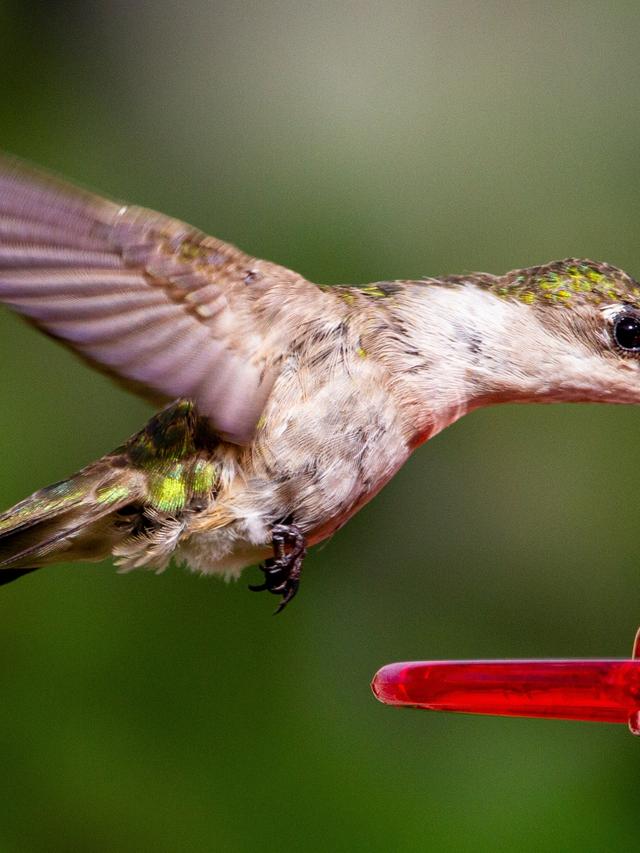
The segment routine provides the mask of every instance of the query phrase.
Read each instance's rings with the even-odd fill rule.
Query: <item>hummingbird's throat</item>
[[[472,407],[466,404],[460,403],[430,414],[429,419],[426,423],[420,425],[409,441],[409,446],[412,451],[439,433],[465,415]]]

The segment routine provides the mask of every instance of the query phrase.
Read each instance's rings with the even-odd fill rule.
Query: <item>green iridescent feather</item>
[[[516,270],[487,282],[487,287],[498,295],[507,298],[515,298],[527,304],[545,305],[561,305],[567,307],[574,307],[584,304],[603,305],[614,302],[620,302],[640,308],[640,288],[634,280],[621,270],[608,264],[570,258],[558,262],[522,270]]]
[[[136,523],[143,529],[145,516],[160,524],[163,516],[175,518],[188,511],[196,511],[215,497],[219,471],[211,460],[212,453],[219,441],[206,420],[198,417],[191,402],[178,401],[152,418],[143,429],[112,453],[68,479],[41,490],[0,516],[0,567],[18,567],[38,565],[60,558],[62,552],[67,559],[87,558],[88,553],[99,559],[110,553],[115,538],[135,529]]]

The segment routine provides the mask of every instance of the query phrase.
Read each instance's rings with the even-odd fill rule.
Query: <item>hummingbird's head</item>
[[[499,402],[553,401],[640,403],[640,285],[623,271],[610,265],[586,260],[568,259],[541,266],[512,271],[501,277],[480,273],[410,283],[402,317],[402,328],[412,341],[401,361],[402,375],[414,380],[414,393],[431,412],[434,432],[471,409]]]
[[[540,266],[516,270],[501,276],[478,273],[377,286],[375,298],[387,306],[382,322],[375,322],[363,346],[366,351],[378,351],[394,374],[393,390],[406,413],[416,445],[476,407],[504,402],[585,402],[640,403],[640,284],[617,267],[587,260],[567,259]]]
[[[513,400],[614,402],[619,403],[640,403],[640,285],[623,271],[608,264],[576,259],[567,259],[542,266],[513,271],[502,277],[477,277],[477,287],[503,304],[503,310],[497,309],[505,342],[502,346],[496,339],[497,327],[493,325],[494,354],[488,354],[476,373],[478,385],[477,404]]]

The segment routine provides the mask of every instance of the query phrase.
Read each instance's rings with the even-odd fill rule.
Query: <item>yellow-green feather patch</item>
[[[618,301],[640,307],[640,289],[637,283],[621,270],[605,263],[569,259],[538,267],[515,271],[504,276],[488,281],[488,286],[496,295],[506,298],[515,298],[526,304],[549,304],[569,307],[586,303],[601,305]]]
[[[96,493],[96,500],[100,503],[108,504],[117,502],[128,497],[129,497],[130,491],[128,487],[120,485],[104,487]]]
[[[217,479],[217,467],[212,463],[202,460],[198,460],[195,464],[192,473],[191,488],[194,494],[199,496],[211,494]]]
[[[152,476],[150,482],[149,501],[153,507],[163,512],[172,513],[181,509],[185,506],[187,498],[186,484],[182,478],[182,465],[177,467],[166,475],[158,474]]]

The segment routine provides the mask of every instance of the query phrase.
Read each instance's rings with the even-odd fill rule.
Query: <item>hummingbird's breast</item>
[[[252,446],[235,450],[233,466],[228,465],[227,487],[221,491],[209,517],[200,521],[197,536],[193,530],[188,546],[187,561],[199,569],[233,574],[271,554],[271,530],[276,523],[294,523],[303,533],[310,546],[330,536],[382,488],[407,459],[412,449],[407,437],[406,425],[389,385],[389,375],[383,364],[364,349],[357,325],[330,318],[319,323],[316,331],[307,329],[302,345],[292,345],[262,417]]]
[[[363,348],[357,325],[340,322],[323,329],[301,354],[290,358],[275,388],[264,415],[264,424],[248,456],[255,485],[272,493],[277,520],[291,516],[312,543],[323,540],[343,524],[392,477],[410,453],[402,420],[395,401],[389,390],[388,376],[383,365]]]

